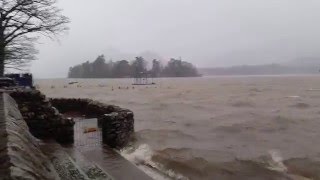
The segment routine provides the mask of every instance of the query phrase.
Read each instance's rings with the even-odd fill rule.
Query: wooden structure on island
[[[153,82],[153,78],[151,74],[152,73],[144,72],[139,72],[141,73],[137,73],[134,77],[134,81],[132,85],[155,85],[154,80]]]

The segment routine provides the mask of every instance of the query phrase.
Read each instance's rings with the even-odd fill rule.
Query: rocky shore
[[[59,112],[40,91],[36,90],[17,90],[10,93],[10,97],[14,98],[17,103],[23,118],[26,122],[29,127],[30,131],[36,138],[43,139],[54,139],[61,143],[73,143],[74,139],[74,131],[73,129],[74,123],[73,119],[64,118]]]
[[[71,99],[64,98],[48,99],[39,90],[17,90],[10,92],[10,96],[15,99],[19,107],[19,109],[31,132],[34,136],[40,139],[54,139],[60,143],[74,143],[74,120],[63,115],[64,113],[73,112],[77,112],[89,118],[97,118],[99,127],[102,127],[103,141],[113,148],[121,148],[127,145],[134,133],[134,116],[133,112],[127,109],[120,108],[119,106],[105,104],[88,99]]]
[[[40,148],[39,143],[35,137],[29,132],[29,129],[26,123],[23,119],[20,113],[14,100],[7,94],[0,93],[0,106],[1,110],[0,117],[0,157],[1,161],[0,166],[0,179],[5,179],[9,180],[14,179],[29,179],[31,180],[36,179],[51,180],[60,179],[48,157],[44,155]]]
[[[0,157],[1,161],[0,168],[0,179],[20,179],[69,180],[83,179],[87,180],[94,179],[115,179],[105,170],[109,168],[99,166],[96,161],[85,160],[93,157],[85,155],[68,145],[64,147],[55,142],[56,141],[62,144],[73,144],[74,140],[74,128],[75,122],[72,118],[68,118],[59,112],[59,110],[63,113],[74,111],[80,112],[89,117],[96,117],[102,130],[102,138],[104,143],[113,148],[122,148],[128,144],[134,132],[134,116],[132,111],[115,106],[101,103],[87,99],[47,99],[39,90],[25,90],[19,89],[0,94]],[[150,179],[134,167],[129,166],[130,172],[138,174],[145,179]],[[97,151],[104,151],[100,147]],[[102,162],[100,157],[98,164]]]

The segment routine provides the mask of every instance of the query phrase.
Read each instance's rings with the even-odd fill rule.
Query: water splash
[[[280,172],[287,172],[288,170],[286,166],[285,166],[283,162],[283,158],[281,154],[278,150],[270,150],[269,153],[271,157],[271,161],[269,163],[270,166],[269,169]]]
[[[120,152],[123,157],[132,162],[135,164],[146,173],[153,178],[157,180],[168,180],[172,178],[172,179],[183,180],[188,180],[188,178],[180,174],[175,172],[171,169],[166,169],[159,163],[152,161],[152,157],[154,156],[154,152],[150,147],[149,145],[145,144],[141,144],[136,148],[132,147],[128,147],[124,149]]]

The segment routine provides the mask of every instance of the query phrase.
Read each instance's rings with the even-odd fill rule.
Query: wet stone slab
[[[97,127],[97,119],[87,119],[75,118],[75,123],[76,121],[74,132],[75,141],[73,146],[66,148],[66,152],[75,158],[78,164],[83,165],[82,158],[77,157],[80,152],[83,157],[87,160],[94,162],[99,167],[109,173],[114,179],[121,180],[133,180],[137,179],[142,180],[148,180],[152,179],[140,170],[133,164],[127,160],[114,150],[108,146],[103,143],[102,138],[102,129]],[[85,128],[97,128],[97,131],[89,133],[84,133]]]
[[[83,180],[107,180],[111,179],[122,180],[137,180],[135,179],[144,180],[150,180],[151,178],[144,173],[114,150],[106,145],[103,144],[102,139],[102,134],[101,130],[97,125],[97,119],[91,119],[75,118],[76,123],[74,127],[75,137],[74,145],[62,146],[54,142],[44,142],[41,146],[41,150],[49,157],[62,180],[74,180],[78,179]],[[97,131],[86,133],[83,131],[87,128],[97,128]]]
[[[62,180],[111,180],[114,178],[106,172],[101,168],[93,162],[90,161],[84,158],[81,153],[77,152],[76,150],[72,150],[64,148],[57,144],[52,142],[46,142],[48,143],[42,144],[41,148],[49,158],[53,164],[57,172]]]

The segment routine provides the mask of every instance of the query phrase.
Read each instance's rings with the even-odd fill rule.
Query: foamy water
[[[52,80],[40,80],[36,81],[41,91],[50,97],[66,97],[91,98],[105,103],[114,104],[133,110],[135,114],[136,141],[129,147],[121,151],[121,154],[156,179],[246,179],[251,178],[255,179],[298,178],[320,178],[317,172],[320,168],[318,161],[320,157],[319,133],[320,125],[319,121],[320,109],[320,76],[264,76],[252,77],[233,77],[156,79],[157,86],[131,86],[132,81],[128,79],[88,79],[70,80],[66,79]],[[79,85],[68,85],[68,81],[79,81]],[[311,170],[307,166],[313,166]]]
[[[150,176],[154,178],[154,179],[163,180],[167,180],[171,178],[175,179],[184,180],[188,180],[188,178],[182,175],[175,172],[174,169],[168,169],[162,166],[163,165],[152,160],[152,158],[154,155],[154,151],[146,144],[141,144],[139,147],[135,148],[129,147],[122,150],[121,153],[125,158],[134,163],[145,172]]]

